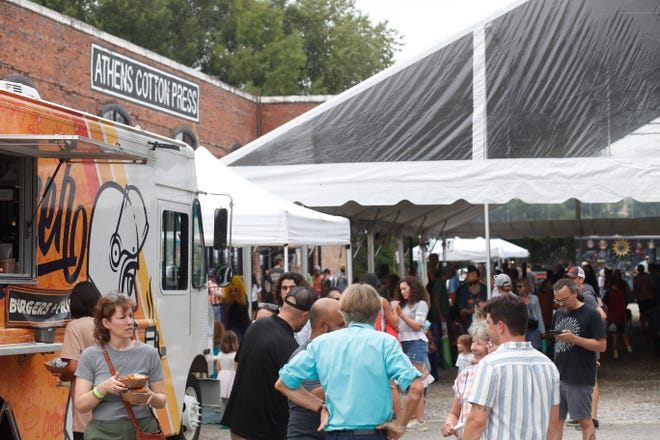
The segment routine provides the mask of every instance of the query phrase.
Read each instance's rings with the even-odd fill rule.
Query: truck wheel
[[[181,431],[178,438],[182,440],[198,440],[201,431],[202,413],[201,391],[200,386],[197,380],[194,376],[190,375],[187,381],[181,416]]]

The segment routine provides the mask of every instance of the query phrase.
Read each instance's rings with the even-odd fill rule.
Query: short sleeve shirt
[[[148,375],[150,382],[163,380],[164,376],[162,365],[158,351],[152,346],[136,341],[134,347],[129,350],[121,351],[116,350],[107,344],[105,346],[111,361],[119,376],[134,375]],[[76,372],[76,376],[91,382],[95,386],[112,376],[100,345],[93,345],[84,350],[80,358]],[[93,419],[107,421],[125,419],[127,415],[123,402],[118,395],[109,393],[98,405],[93,411]],[[148,417],[151,413],[148,407],[134,405],[132,408],[136,418]]]

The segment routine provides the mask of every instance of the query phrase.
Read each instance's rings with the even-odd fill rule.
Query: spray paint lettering
[[[74,206],[76,187],[75,181],[70,175],[70,165],[66,165],[62,181],[59,190],[56,182],[52,184],[45,195],[41,207],[39,221],[37,226],[38,246],[42,255],[56,255],[60,257],[40,264],[38,268],[39,275],[44,275],[61,270],[64,277],[68,283],[73,284],[77,279],[82,269],[87,248],[88,230],[88,224],[87,213],[82,205]],[[41,195],[43,182],[40,177],[38,183],[39,192]]]

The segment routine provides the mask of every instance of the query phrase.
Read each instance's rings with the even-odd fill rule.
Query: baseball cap
[[[285,302],[289,305],[299,310],[304,311],[308,311],[311,309],[312,305],[316,299],[316,295],[315,292],[308,288],[303,286],[297,286],[292,289],[288,293],[285,298]]]
[[[318,265],[314,265],[313,268],[314,271],[320,271],[321,269],[322,268]]]
[[[566,274],[567,277],[572,279],[579,278],[585,278],[585,273],[582,267],[576,266],[572,266],[574,267],[569,268]]]
[[[497,287],[512,286],[512,282],[511,279],[507,274],[502,273],[500,274],[499,274],[494,277],[495,285]]]

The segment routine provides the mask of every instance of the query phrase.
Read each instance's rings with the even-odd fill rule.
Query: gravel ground
[[[639,440],[656,440],[660,438],[660,367],[660,358],[654,356],[652,347],[644,348],[639,333],[639,328],[635,326],[633,336],[633,353],[620,352],[620,360],[613,360],[609,351],[603,354],[599,378],[601,393],[598,416],[600,427],[597,431],[597,438],[604,440],[634,439]],[[438,379],[428,388],[426,414],[430,429],[426,433],[408,432],[403,439],[442,439],[440,428],[451,405],[452,397],[451,386],[456,373],[455,369],[440,371]],[[200,440],[230,440],[229,431],[219,429],[219,425],[203,425]],[[581,432],[567,425],[564,431],[564,440],[582,440]]]

